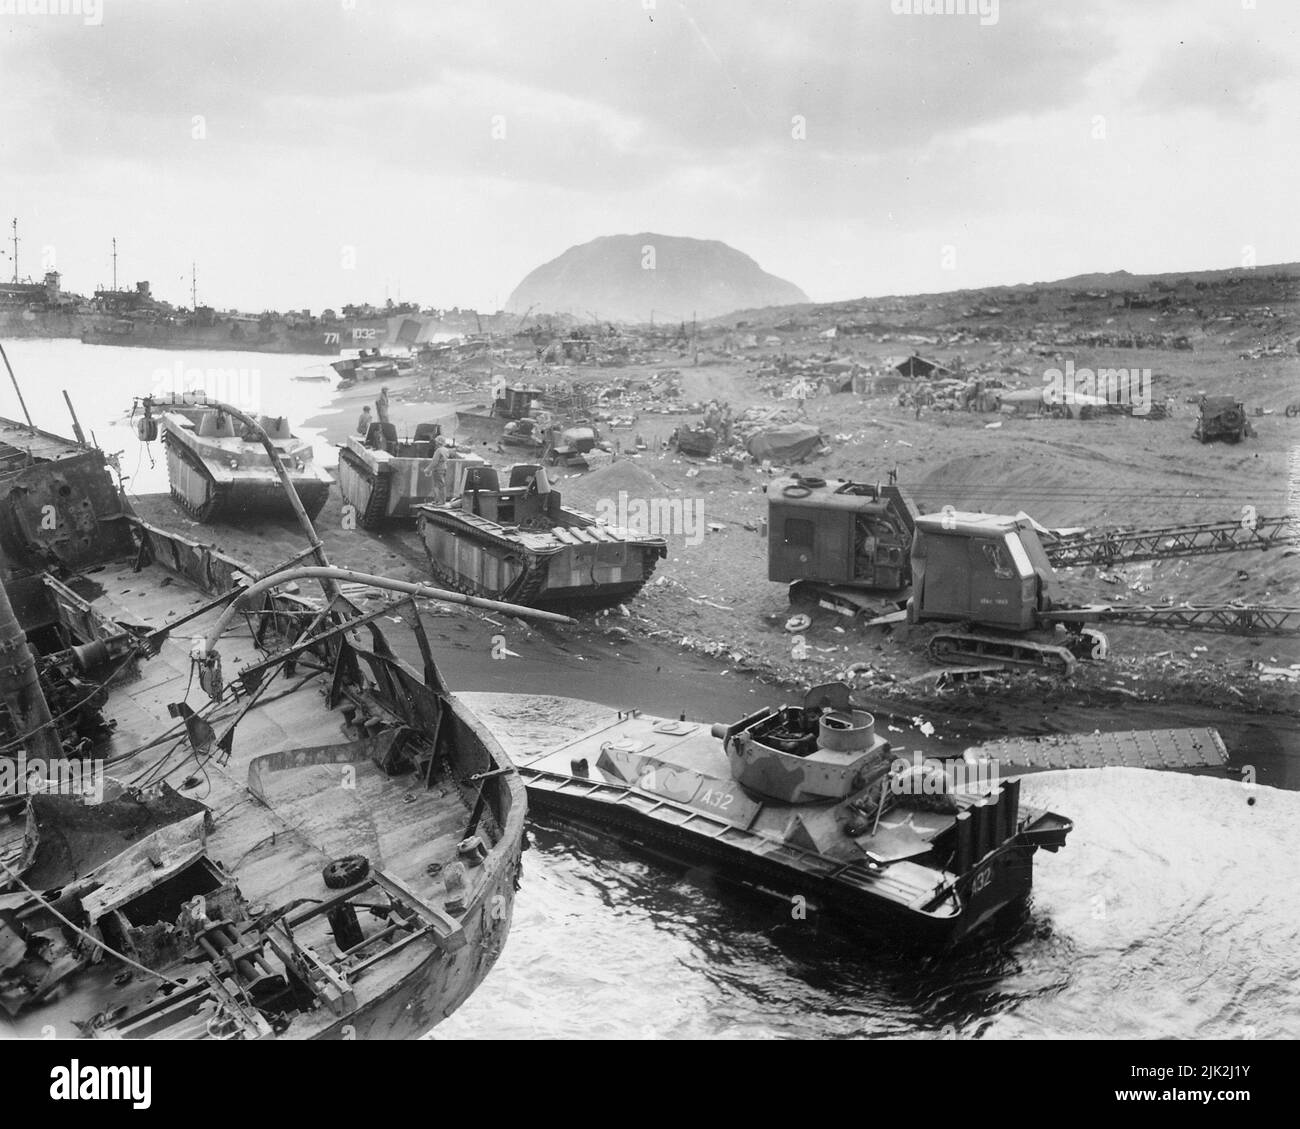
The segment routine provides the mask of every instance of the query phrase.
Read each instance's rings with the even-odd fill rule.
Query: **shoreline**
[[[445,429],[448,418],[454,424],[458,403],[449,401],[427,401],[410,397],[411,391],[429,388],[429,373],[418,370],[414,373],[378,380],[360,381],[346,388],[334,387],[329,405],[302,422],[302,427],[319,431],[325,442],[336,446],[345,442],[348,436],[355,435],[357,419],[366,403],[373,407],[382,387],[387,387],[390,395],[389,416],[400,434],[414,431],[416,425],[426,422],[443,423]]]

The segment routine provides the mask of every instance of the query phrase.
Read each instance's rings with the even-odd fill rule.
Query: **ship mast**
[[[13,283],[18,285],[19,279],[18,250],[19,238],[17,233],[18,227],[18,222],[16,217],[12,219],[11,225],[13,232],[12,238],[13,250]]]
[[[112,238],[112,289],[115,293],[118,289],[117,278],[117,253],[116,238]]]
[[[191,298],[191,309],[192,313],[197,311],[197,302],[196,265],[192,260],[192,275]]]

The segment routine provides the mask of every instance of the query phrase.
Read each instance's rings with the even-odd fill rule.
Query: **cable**
[[[36,900],[42,907],[84,939],[124,963],[135,968],[144,973],[174,987],[184,987],[184,982],[167,976],[143,965],[114,949],[99,938],[78,926],[57,910],[39,893],[30,887],[4,862],[0,860],[0,865],[9,875],[12,880]]]

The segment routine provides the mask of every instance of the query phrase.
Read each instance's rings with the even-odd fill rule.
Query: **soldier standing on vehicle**
[[[370,405],[365,405],[358,419],[357,428],[358,433],[364,438],[368,436],[370,427],[373,420]]]
[[[384,424],[389,423],[389,405],[388,390],[387,386],[383,386],[375,402],[377,414],[380,422]]]
[[[435,438],[435,446],[430,460],[431,484],[434,504],[443,505],[447,500],[447,471],[449,459],[447,448],[447,439],[440,435]]]

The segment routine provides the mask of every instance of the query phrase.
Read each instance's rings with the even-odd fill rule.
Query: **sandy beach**
[[[369,404],[375,417],[375,401],[383,387],[388,387],[390,406],[390,419],[402,434],[413,431],[416,425],[426,422],[454,423],[456,404],[449,402],[435,402],[425,398],[430,388],[428,370],[418,370],[414,372],[382,380],[360,381],[348,387],[335,390],[331,407],[304,421],[304,427],[321,429],[327,441],[337,445],[356,432],[357,420],[364,406]]]
[[[1203,385],[1237,387],[1250,402],[1278,410],[1287,401],[1290,362],[1268,380],[1235,378],[1232,350],[1207,344],[1188,366],[1188,355],[1144,350],[1141,359],[1166,372],[1161,393],[1179,403],[1174,417],[1154,422],[1117,416],[1087,422],[926,411],[918,419],[892,395],[818,394],[807,401],[805,417],[830,439],[830,453],[795,468],[803,473],[875,481],[892,468],[926,511],[944,505],[1013,513],[1022,508],[1049,525],[1158,525],[1235,516],[1248,501],[1264,513],[1282,512],[1291,425],[1278,413],[1255,418],[1258,435],[1244,447],[1202,446],[1189,439],[1195,411],[1185,403]],[[683,421],[701,418],[652,409],[636,413],[631,430],[603,431],[623,449],[613,462],[585,472],[557,470],[553,480],[568,504],[593,513],[617,504],[619,496],[675,498],[699,507],[704,530],[668,530],[669,555],[618,623],[621,631],[715,659],[722,668],[795,685],[827,680],[854,663],[869,663],[871,692],[901,700],[934,703],[936,694],[923,676],[935,666],[924,652],[928,628],[873,628],[816,605],[792,609],[785,584],[767,581],[766,486],[782,469],[729,459],[691,459],[663,449],[661,442]],[[987,704],[1003,698],[1010,709],[1030,691],[1062,700],[1083,691],[1125,707],[1136,699],[1241,709],[1247,701],[1265,709],[1295,707],[1295,680],[1260,675],[1300,660],[1300,642],[1293,638],[1247,638],[1108,625],[1112,648],[1108,663],[1083,664],[1067,684],[1043,677],[994,679],[972,694]],[[1067,571],[1061,577],[1067,598],[1082,603],[1231,601],[1290,603],[1294,553],[1256,553]],[[307,421],[337,443],[353,431],[359,411],[388,385],[391,418],[402,434],[429,420],[454,433],[456,409],[486,410],[490,386],[487,362],[474,358],[452,370],[422,367],[412,374],[354,385],[337,393],[330,408]],[[725,398],[735,408],[781,406],[754,379],[755,362],[742,356],[716,357],[696,366],[678,352],[663,350],[649,363],[608,368],[563,365],[553,374],[570,386],[642,385],[667,369],[680,375],[680,405]],[[376,536],[345,527],[337,488],[317,522],[333,559],[354,567],[427,580],[423,547],[412,528],[395,527]],[[192,532],[267,567],[296,553],[301,539],[292,524],[265,523],[255,528],[205,527]],[[785,625],[794,610],[810,614],[804,648],[794,649]],[[516,460],[481,438],[460,437],[499,466]],[[1230,465],[1233,488],[1225,493],[1218,485]],[[159,517],[174,509],[167,499],[157,499]],[[649,449],[635,454],[632,439],[639,434]]]

